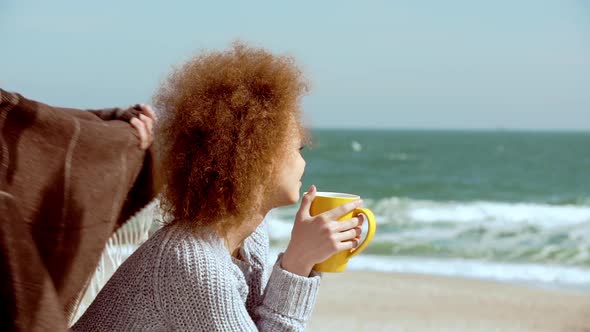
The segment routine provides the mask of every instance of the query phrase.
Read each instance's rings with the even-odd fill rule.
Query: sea
[[[360,195],[376,216],[378,227],[375,238],[365,251],[350,261],[347,270],[361,270],[416,273],[496,280],[501,281],[590,290],[590,132],[469,131],[312,129],[312,144],[302,152],[307,164],[303,181],[302,192],[314,183],[319,191],[340,192]],[[268,216],[272,251],[279,252],[287,246],[297,205],[274,209]]]

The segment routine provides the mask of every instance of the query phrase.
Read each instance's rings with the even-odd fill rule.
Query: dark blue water
[[[383,131],[317,130],[313,132],[314,147],[303,154],[308,162],[304,186],[314,183],[322,190],[345,191],[355,192],[369,198],[400,197],[441,201],[471,201],[478,200],[512,202],[533,202],[553,204],[575,204],[587,201],[590,196],[590,133],[511,132],[439,131]]]

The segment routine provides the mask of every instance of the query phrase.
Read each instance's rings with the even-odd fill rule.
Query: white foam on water
[[[369,271],[403,273],[411,273],[440,276],[468,278],[506,282],[538,284],[558,287],[562,286],[590,290],[590,269],[556,265],[503,263],[499,262],[461,259],[441,259],[406,257],[387,257],[362,254],[350,260],[347,266],[348,271]],[[277,256],[284,248],[271,248],[269,262],[273,264]]]
[[[347,268],[351,270],[363,270],[387,272],[402,272],[457,277],[461,277],[496,280],[510,282],[540,283],[551,284],[560,284],[572,286],[590,286],[590,269],[556,265],[503,263],[461,259],[437,259],[406,257],[396,257],[392,258],[380,256],[360,255],[349,261]]]
[[[352,141],[351,143],[351,147],[354,152],[358,152],[362,151],[363,147],[358,141]]]
[[[480,222],[514,224],[529,224],[545,228],[560,227],[590,222],[590,205],[555,205],[535,203],[514,203],[479,201],[469,202],[443,202],[393,197],[376,201],[369,201],[367,205],[387,223],[434,223],[441,222],[464,223]]]
[[[530,226],[535,227],[543,231],[556,231],[567,229],[573,240],[590,240],[590,205],[558,205],[523,203],[484,202],[440,202],[399,198],[394,197],[375,201],[367,200],[366,206],[370,208],[375,212],[377,225],[405,225],[412,224],[423,228],[411,230],[417,234],[420,233],[424,236],[430,235],[437,237],[445,232],[451,235],[472,227],[483,227],[487,230],[493,230],[502,231]],[[284,238],[289,236],[295,211],[279,209],[269,215],[272,238]],[[442,223],[452,225],[454,231],[435,226]]]
[[[438,202],[394,197],[366,203],[376,213],[379,226],[373,243],[369,246],[381,250],[380,255],[363,254],[350,262],[350,268],[394,272],[407,272],[511,281],[550,283],[590,286],[590,205],[558,205],[523,203],[485,202]],[[271,237],[277,247],[286,247],[292,227],[293,211],[281,210],[269,217]],[[403,259],[395,254],[407,256]]]
[[[387,153],[385,156],[386,159],[392,161],[407,161],[417,159],[413,156],[405,153]]]

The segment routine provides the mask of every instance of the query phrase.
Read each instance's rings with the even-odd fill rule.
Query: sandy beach
[[[353,271],[340,274],[324,274],[318,302],[307,331],[410,331],[414,332],[427,331],[500,331],[507,332],[518,331],[577,332],[590,331],[590,292],[580,292],[565,290],[544,289],[526,286],[477,280],[394,273],[360,272]]]

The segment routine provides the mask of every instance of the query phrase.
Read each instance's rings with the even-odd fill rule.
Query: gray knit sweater
[[[201,239],[175,226],[164,227],[138,249],[114,274],[85,313],[73,327],[74,331],[274,331],[303,331],[315,304],[321,277],[313,271],[311,277],[303,277],[283,270],[280,266],[280,256],[272,269],[267,265],[268,245],[268,233],[264,222],[252,235],[245,240],[238,259],[231,257],[220,238]]]

